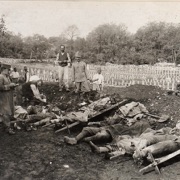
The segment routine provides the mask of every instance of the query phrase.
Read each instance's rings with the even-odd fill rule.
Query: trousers
[[[89,86],[87,81],[83,81],[85,82],[76,82],[76,91],[79,92],[83,89],[81,88],[84,87],[86,92],[89,92],[90,90]]]
[[[66,86],[64,87],[69,88],[69,75],[68,77],[69,70],[68,72],[69,67],[67,66],[64,67],[58,66],[58,70],[59,80],[59,87],[62,88],[62,86]]]

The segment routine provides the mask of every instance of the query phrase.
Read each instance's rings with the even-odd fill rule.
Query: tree
[[[0,19],[0,56],[3,57],[6,55],[6,49],[7,39],[6,30],[5,21],[4,17],[6,16],[2,15]]]
[[[66,30],[65,30],[63,34],[64,34],[66,38],[70,40],[71,41],[76,39],[74,38],[77,38],[79,34],[79,30],[77,26],[75,25],[70,25],[72,26],[68,26]]]
[[[34,34],[36,35],[25,38],[24,42],[26,45],[26,49],[24,50],[27,50],[29,54],[30,58],[31,60],[31,58],[35,58],[37,60],[41,60],[46,57],[46,54],[48,50],[50,47],[50,45],[48,41],[44,36],[38,34]],[[27,55],[27,52],[26,53]]]
[[[48,40],[48,41],[51,46],[51,48],[50,49],[55,51],[56,54],[59,50],[61,48],[59,47],[63,44],[66,44],[67,43],[67,39],[65,38],[63,34],[59,35],[61,36],[55,37],[50,37]]]
[[[179,30],[180,32],[180,27],[176,25],[168,23],[160,22],[152,22],[150,23],[149,23],[145,26],[140,28],[134,36],[134,46],[136,50],[137,53],[138,51],[141,55],[141,59],[143,59],[142,64],[146,60],[147,62],[148,60],[150,64],[153,64],[159,61],[159,59],[163,59],[163,60],[168,62],[172,62],[172,52],[173,46],[179,43],[180,43],[180,35]]]
[[[63,33],[64,37],[67,39],[67,43],[70,48],[71,53],[74,49],[74,42],[76,38],[77,38],[79,34],[79,30],[77,26],[75,25],[70,25],[72,26],[68,26]]]
[[[5,16],[3,14],[0,19],[0,35],[1,37],[4,36],[5,32],[6,32],[5,19],[4,20]]]
[[[94,29],[92,32],[90,32],[86,39],[88,45],[87,45],[90,51],[95,53],[96,55],[97,53],[97,58],[98,60],[100,56],[101,61],[107,62],[111,61],[112,62],[118,62],[118,63],[123,60],[121,58],[122,53],[124,54],[129,48],[130,35],[127,31],[127,28],[122,24],[118,25],[112,24],[103,24]]]

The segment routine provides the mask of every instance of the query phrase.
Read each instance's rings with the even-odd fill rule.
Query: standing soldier
[[[75,57],[76,62],[74,64],[73,62],[72,69],[72,78],[74,83],[75,81],[76,89],[77,87],[76,92],[80,92],[83,85],[86,90],[86,92],[89,92],[90,90],[88,82],[89,79],[87,71],[86,63],[82,61],[81,60],[81,56],[79,52],[76,52]]]
[[[0,118],[3,123],[5,127],[7,132],[10,134],[14,134],[15,133],[12,128],[11,130],[10,124],[10,120],[14,117],[14,103],[13,94],[13,90],[16,86],[16,84],[11,82],[9,78],[9,72],[10,66],[8,65],[3,65],[1,69],[0,80]]]
[[[65,53],[65,47],[66,46],[62,45],[61,44],[60,51],[57,55],[55,63],[55,65],[58,65],[59,81],[59,91],[62,91],[63,86],[65,86],[67,92],[68,91],[69,91],[68,75],[68,67],[71,62],[71,60],[69,55],[66,51]]]

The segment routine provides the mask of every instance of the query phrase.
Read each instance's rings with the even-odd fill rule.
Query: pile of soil
[[[161,179],[168,180],[176,180],[180,179],[179,168],[179,162],[180,158],[179,156],[167,163],[164,163],[161,167],[162,177],[158,176],[154,171],[144,175],[139,174],[139,167],[133,162],[132,157],[120,157],[111,161],[104,159],[104,155],[95,154],[91,152],[89,145],[83,142],[74,146],[68,146],[63,141],[63,136],[68,134],[67,130],[58,134],[54,134],[54,130],[51,128],[40,128],[36,131],[27,132],[23,131],[17,132],[14,136],[10,136],[3,131],[0,125],[0,179],[5,180],[35,180],[33,179],[42,180],[56,180],[58,179],[65,180],[129,180],[137,179],[146,180],[144,179],[155,180]],[[153,86],[134,85],[126,88],[115,88],[109,87],[105,88],[105,94],[111,94],[116,100],[129,99],[141,102],[145,105],[150,112],[159,115],[163,113],[172,116],[172,121],[170,121],[170,125],[175,124],[180,117],[180,113],[178,108],[180,104],[180,97],[175,95],[170,95],[165,91]],[[52,83],[50,84],[44,84],[41,90],[47,97],[47,100],[53,104],[66,111],[75,110],[78,104],[84,101],[99,99],[99,96],[93,91],[88,99],[85,95],[81,97],[73,92],[58,92],[58,85]],[[71,136],[78,134],[81,129],[71,130]],[[161,123],[161,126],[169,126],[168,122]]]
[[[80,103],[86,102],[88,104],[92,101],[98,100],[100,95],[95,91],[91,91],[88,95],[86,93],[82,93],[78,94],[74,92],[74,88],[73,90],[71,87],[70,92],[66,92],[65,88],[61,91],[59,91],[59,87],[57,83],[46,83],[40,88],[40,92],[41,92],[46,95],[47,99],[47,103],[48,102],[58,107],[62,110],[67,112],[71,111],[78,110]]]
[[[132,99],[138,101],[145,102],[149,99],[153,98],[153,99],[164,93],[165,91],[158,87],[153,86],[137,85],[134,85],[124,88],[111,87],[107,87],[105,90],[105,93],[107,93],[111,92],[111,94],[119,94],[122,99]]]

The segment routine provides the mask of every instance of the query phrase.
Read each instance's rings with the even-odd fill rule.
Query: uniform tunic
[[[86,63],[81,61],[79,62],[77,62],[73,63],[72,68],[72,77],[73,81],[78,82],[82,82],[87,81],[88,77]]]
[[[13,116],[14,114],[14,106],[13,95],[13,91],[14,90],[10,89],[10,83],[11,83],[9,78],[2,74],[0,74],[0,115],[3,116],[1,115],[6,115]]]
[[[75,62],[72,66],[72,79],[76,84],[77,92],[81,91],[82,86],[84,86],[84,87],[87,93],[88,91],[89,93],[90,89],[88,83],[88,77],[86,63],[81,61],[79,62]]]

